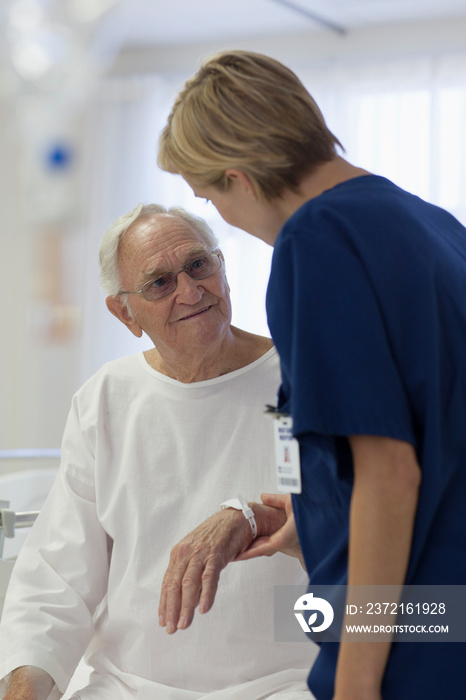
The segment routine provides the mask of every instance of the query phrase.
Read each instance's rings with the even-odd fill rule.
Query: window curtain
[[[87,121],[84,190],[89,218],[85,227],[85,272],[82,291],[84,300],[81,379],[85,379],[105,361],[151,346],[150,340],[137,340],[105,309],[104,296],[98,285],[97,248],[106,228],[116,217],[131,210],[140,202],[157,202],[167,206],[181,205],[206,219],[218,237],[225,256],[234,312],[233,323],[252,332],[268,334],[265,313],[265,293],[272,251],[267,245],[225,224],[211,205],[197,199],[180,177],[160,172],[156,165],[157,141],[176,94],[188,76],[147,76],[108,78],[102,86]],[[466,224],[466,54],[371,61],[334,61],[328,65],[308,65],[302,57],[293,66],[320,106],[329,125],[345,147],[345,155],[351,162],[390,179],[406,189],[447,209]]]

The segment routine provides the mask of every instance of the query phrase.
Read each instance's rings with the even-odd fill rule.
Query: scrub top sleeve
[[[270,328],[280,354],[284,373],[290,386],[290,405],[296,437],[311,432],[329,435],[372,434],[415,442],[408,400],[384,320],[384,312],[362,262],[346,239],[324,235],[294,236],[291,229],[278,243],[275,249],[267,301]]]

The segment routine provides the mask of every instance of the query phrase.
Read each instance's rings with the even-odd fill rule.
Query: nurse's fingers
[[[263,556],[271,556],[277,553],[278,550],[274,548],[270,541],[271,537],[260,537],[253,542],[248,549],[241,553],[235,558],[234,562],[244,561]]]
[[[285,510],[289,503],[291,503],[291,499],[290,494],[265,493],[261,493],[261,500],[263,504],[268,506]]]

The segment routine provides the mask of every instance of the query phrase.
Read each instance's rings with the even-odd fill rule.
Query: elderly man
[[[155,345],[150,351],[108,363],[75,394],[63,439],[61,468],[56,484],[19,557],[7,595],[0,634],[0,672],[5,700],[60,698],[83,654],[93,671],[88,685],[74,697],[83,700],[152,699],[163,700],[254,700],[279,696],[282,700],[309,697],[304,677],[315,648],[308,644],[275,644],[273,640],[273,584],[297,584],[306,581],[300,567],[278,558],[239,564],[226,571],[216,608],[182,635],[170,636],[176,628],[158,617],[157,602],[171,546],[207,516],[212,516],[191,538],[204,544],[212,532],[227,534],[233,552],[249,545],[256,535],[268,535],[282,511],[254,505],[254,517],[243,502],[219,511],[220,505],[241,492],[255,498],[264,486],[273,489],[270,421],[263,411],[264,404],[274,400],[279,378],[277,357],[270,340],[231,326],[231,306],[222,253],[208,225],[182,210],[142,205],[110,226],[100,248],[101,275],[109,310],[138,337],[145,331]],[[180,620],[177,627],[188,627],[190,620]]]

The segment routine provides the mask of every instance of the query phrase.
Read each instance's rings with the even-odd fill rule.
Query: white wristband
[[[245,517],[248,521],[252,531],[254,540],[257,536],[257,526],[253,510],[249,507],[247,503],[240,493],[236,498],[231,499],[225,502],[220,505],[220,509],[222,510],[226,508],[233,508],[238,510],[242,510]]]

